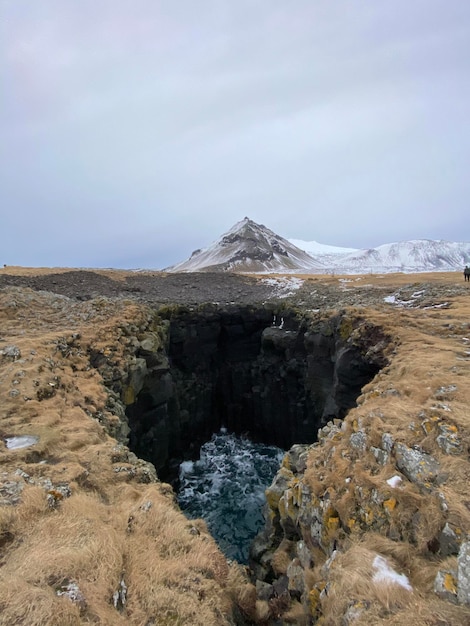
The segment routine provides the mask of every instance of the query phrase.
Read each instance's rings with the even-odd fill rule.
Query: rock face
[[[381,351],[366,352],[370,340],[377,344],[373,329],[337,315],[322,321],[307,320],[287,311],[282,316],[268,308],[236,307],[222,309],[206,307],[195,311],[183,308],[160,312],[162,319],[160,332],[142,339],[136,349],[136,357],[130,368],[122,393],[130,428],[130,446],[138,455],[152,462],[163,475],[182,460],[197,454],[200,445],[223,426],[236,433],[248,433],[255,440],[271,443],[287,449],[294,444],[315,441],[318,429],[334,416],[342,417],[354,405],[363,385],[371,379],[385,362]]]

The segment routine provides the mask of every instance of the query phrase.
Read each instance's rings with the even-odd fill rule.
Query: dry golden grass
[[[452,297],[447,309],[395,309],[385,306],[367,310],[366,317],[386,330],[396,340],[389,364],[362,391],[357,407],[347,415],[343,437],[326,442],[310,455],[306,477],[313,492],[319,497],[328,492],[330,505],[339,516],[343,527],[352,526],[350,535],[337,528],[336,535],[343,553],[330,571],[328,593],[323,599],[321,608],[326,624],[333,626],[340,623],[351,599],[368,608],[354,624],[470,624],[469,608],[454,606],[439,599],[432,591],[438,569],[456,568],[456,557],[442,560],[431,551],[445,522],[464,535],[470,533],[470,467],[467,453],[470,448],[470,347],[469,301],[467,297]],[[369,445],[380,446],[382,433],[390,433],[395,440],[420,449],[437,459],[444,482],[439,488],[449,510],[444,510],[437,490],[428,493],[405,479],[399,489],[389,488],[385,481],[398,471],[390,462],[381,467],[371,453],[353,452],[349,446],[349,437],[359,429],[367,435]],[[378,589],[370,585],[370,560],[373,553],[389,557],[400,572],[406,573],[415,591],[411,594],[389,587]],[[462,453],[448,454],[437,443],[440,424],[458,435]],[[381,516],[384,521],[383,532],[393,531],[394,541],[373,531],[381,527]],[[351,520],[360,518],[359,508],[370,502],[361,523],[351,524]],[[310,582],[312,587],[323,577],[317,568]],[[435,282],[455,280],[455,276],[437,276]],[[384,512],[381,502],[388,498],[391,510]],[[344,481],[353,476],[351,486]]]
[[[273,554],[271,563],[274,571],[277,575],[282,574],[286,574],[288,566],[295,554],[295,542],[291,541],[287,539],[283,539],[277,549]]]
[[[217,597],[217,587],[220,595],[220,585],[225,586],[228,578],[228,565],[212,539],[208,535],[203,523],[188,522],[177,509],[172,507],[166,498],[156,499],[150,488],[140,505],[134,508],[126,549],[126,572],[136,588],[133,597],[129,599],[128,611],[136,618],[140,615],[142,620],[147,616],[161,617],[165,615],[178,623],[211,624],[224,623],[221,616],[230,610],[229,598]],[[149,554],[153,555],[152,559],[147,558]],[[194,532],[195,527],[200,535]]]
[[[450,626],[461,626],[468,623],[468,609],[450,604],[439,599],[431,593],[426,593],[419,590],[429,587],[433,580],[433,573],[426,561],[418,559],[410,551],[408,546],[389,541],[384,538],[373,534],[362,542],[354,545],[346,552],[337,556],[332,566],[329,586],[321,601],[322,612],[325,617],[321,624],[333,626],[343,623],[343,616],[350,610],[356,616],[353,623],[362,626],[384,624],[398,626],[406,624],[416,624],[420,626],[429,626],[443,623]],[[373,566],[374,559],[377,555],[386,559],[389,566],[399,574],[407,576],[413,590],[410,591],[393,581],[373,580],[377,570]]]
[[[413,274],[394,273],[380,274],[364,274],[360,275],[338,274],[331,273],[327,274],[270,274],[270,277],[275,277],[279,278],[288,277],[296,277],[311,282],[312,284],[319,283],[336,286],[341,281],[348,281],[347,284],[348,289],[356,287],[364,287],[364,285],[369,285],[373,287],[387,287],[398,288],[410,285],[415,285],[417,291],[423,283],[427,283],[439,285],[453,285],[457,283],[463,282],[463,274],[459,271],[454,272],[428,272]],[[266,277],[258,274],[251,274],[252,276],[261,280]]]
[[[412,600],[413,593],[402,586],[392,582],[382,581],[374,581],[375,570],[373,564],[376,553],[360,544],[352,547],[346,552],[338,556],[330,570],[330,585],[322,600],[322,609],[327,618],[326,623],[331,625],[341,623],[342,616],[347,612],[348,607],[354,604],[376,607],[377,613],[387,614],[394,613],[408,607]],[[388,564],[396,570],[397,565],[387,557]],[[370,608],[368,614],[370,618]]]
[[[33,267],[13,266],[9,265],[0,267],[0,275],[5,274],[9,275],[30,277],[37,276],[43,276],[51,274],[61,274],[82,269],[102,275],[117,281],[125,281],[127,277],[131,276],[136,274],[132,270],[105,268],[79,268],[57,267],[52,268],[40,267]],[[139,275],[164,275],[163,272],[152,270],[139,270]]]
[[[0,506],[0,625],[57,626],[95,623],[112,626],[146,624],[224,626],[234,602],[252,623],[268,622],[275,608],[257,599],[255,589],[238,567],[229,567],[201,521],[190,522],[176,509],[169,487],[159,483],[144,485],[127,472],[115,472],[113,466],[116,444],[96,418],[101,415],[110,431],[120,423],[106,408],[107,396],[99,374],[89,367],[88,350],[101,351],[117,363],[124,359],[127,341],[122,326],[147,324],[152,312],[128,301],[112,302],[105,299],[78,303],[24,289],[0,290],[0,348],[13,344],[21,348],[22,361],[0,360],[0,435],[37,434],[40,442],[26,449],[8,450],[0,440],[1,484],[20,484],[16,504]],[[349,534],[337,534],[343,553],[332,569],[330,586],[320,605],[327,624],[336,626],[350,599],[367,601],[369,608],[354,624],[413,624],[417,626],[444,623],[456,626],[468,622],[469,611],[435,598],[431,587],[438,567],[455,565],[455,559],[440,562],[426,550],[446,521],[465,532],[470,532],[470,471],[467,457],[447,455],[436,444],[436,430],[426,431],[423,425],[432,418],[456,428],[464,450],[470,447],[469,322],[468,297],[456,295],[445,309],[398,309],[378,301],[377,306],[355,311],[383,328],[393,339],[389,365],[363,390],[358,407],[349,413],[342,438],[317,447],[310,458],[306,477],[315,495],[327,494],[344,527],[358,512],[357,495],[345,480],[354,475],[354,483],[367,493],[397,500],[389,523],[402,540],[392,541],[364,524]],[[410,446],[417,445],[437,458],[442,472],[452,478],[439,487],[450,509],[445,516],[435,496],[430,497],[409,483],[394,492],[385,481],[397,471],[390,463],[380,467],[372,454],[343,455],[352,432],[363,429],[372,445],[379,445],[383,432]],[[348,290],[367,285],[397,288],[415,282],[417,291],[422,281],[437,287],[456,284],[456,273],[445,274],[364,276],[348,284]],[[371,586],[371,560],[376,553],[388,558],[395,568],[409,577],[414,593],[398,591],[394,586]],[[285,572],[292,556],[292,543],[282,543],[272,562],[280,575]],[[81,605],[57,593],[67,581],[76,583],[85,600]],[[315,548],[315,568],[305,576],[310,589],[320,580],[324,554]],[[286,623],[302,624],[301,606],[295,602],[283,617]],[[8,274],[31,275],[50,273],[51,269],[7,267]],[[123,580],[127,588],[126,605],[115,609],[113,599]],[[308,280],[336,286],[341,276],[307,276]],[[128,275],[125,271],[102,271],[110,277],[121,281]],[[71,490],[69,498],[57,489],[64,484]],[[419,524],[412,516],[419,511]]]
[[[297,601],[293,601],[288,611],[284,612],[282,616],[283,621],[288,624],[295,624],[295,626],[307,626],[310,622],[308,615],[305,614],[305,610],[302,604]]]
[[[0,359],[0,381],[3,392],[0,410],[0,435],[38,435],[39,443],[24,449],[8,449],[0,442],[1,482],[12,504],[0,506],[0,624],[38,626],[97,623],[110,626],[140,624],[153,620],[158,624],[224,625],[231,608],[233,591],[228,588],[228,565],[202,522],[189,523],[174,504],[171,488],[158,482],[148,485],[139,483],[132,472],[114,472],[115,442],[93,416],[100,414],[111,429],[119,420],[106,409],[107,396],[100,376],[89,365],[88,351],[102,351],[118,363],[127,347],[121,329],[125,324],[142,325],[151,319],[151,312],[128,302],[92,301],[80,304],[26,289],[7,289],[0,293],[1,346],[16,345],[21,351],[21,360]],[[69,584],[75,584],[83,596],[82,603],[58,594]],[[127,590],[125,606],[115,608],[113,596],[121,587],[122,580]]]

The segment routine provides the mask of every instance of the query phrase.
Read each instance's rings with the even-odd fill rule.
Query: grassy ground
[[[38,267],[8,266],[0,267],[0,275],[3,274],[17,276],[46,276],[52,273],[66,273],[72,271],[76,271],[77,268],[57,267],[52,268]],[[111,269],[96,268],[98,269],[87,268],[87,270],[103,275],[112,279],[121,281],[134,273],[128,270]],[[152,275],[158,273],[153,271],[146,272],[138,272],[143,274]]]
[[[153,479],[151,469],[134,458],[107,433],[119,428],[119,421],[109,410],[102,379],[89,365],[90,349],[112,355],[117,362],[125,357],[127,327],[145,326],[150,314],[146,306],[127,300],[113,301],[102,298],[80,303],[57,295],[20,288],[0,289],[0,351],[14,345],[22,354],[0,358],[0,625],[61,626],[71,624],[228,625],[234,597],[259,624],[267,613],[237,568],[230,568],[201,522],[188,522],[176,507],[170,487]],[[445,518],[465,533],[470,533],[470,465],[467,452],[470,446],[470,349],[469,298],[465,292],[449,297],[448,288],[463,281],[458,272],[420,275],[306,276],[307,281],[350,290],[367,285],[418,292],[433,286],[433,296],[402,306],[377,299],[376,304],[361,308],[359,313],[385,328],[395,341],[389,364],[364,390],[358,405],[347,418],[351,433],[357,423],[375,442],[385,430],[407,445],[418,445],[438,459],[443,473],[450,477],[440,488],[450,508]],[[346,597],[360,596],[373,607],[367,619],[356,624],[458,625],[466,623],[468,612],[436,598],[432,590],[432,580],[439,565],[437,556],[428,557],[428,547],[444,517],[433,499],[421,497],[411,487],[403,490],[395,521],[405,527],[410,511],[420,510],[421,520],[417,537],[402,552],[375,533],[359,532],[344,556],[334,582],[334,590],[322,604],[327,624],[336,624]],[[392,468],[377,469],[369,456],[349,463],[341,456],[341,445],[334,450],[324,448],[309,460],[311,488],[319,493],[331,488],[335,505],[344,521],[353,516],[354,499],[338,487],[354,471],[356,484],[381,490]],[[388,554],[409,576],[415,590],[411,596],[391,590],[363,589],[371,553]],[[437,446],[434,432],[422,430],[423,416],[448,423],[460,435],[465,455],[447,455]],[[38,436],[38,444],[26,448],[8,449],[5,438],[23,435]],[[50,268],[0,268],[0,273],[23,275],[49,274]],[[129,274],[123,270],[98,270],[111,278],[122,280]],[[315,464],[324,462],[329,455],[320,480]],[[304,623],[293,608],[292,623]],[[312,586],[319,574],[312,571]]]
[[[97,623],[102,624],[225,624],[230,605],[227,563],[202,523],[189,523],[176,507],[170,486],[152,480],[152,473],[104,431],[104,421],[110,431],[118,419],[107,410],[105,389],[97,372],[89,366],[89,350],[113,351],[117,359],[125,348],[122,327],[143,323],[148,312],[130,302],[119,303],[100,300],[77,304],[59,296],[13,288],[0,292],[0,349],[13,345],[21,351],[19,358],[0,357],[1,407],[0,480],[0,624],[56,625]],[[38,444],[22,449],[10,449],[4,444],[8,437],[28,435],[39,437]]]
[[[322,600],[322,611],[328,625],[338,624],[354,599],[358,606],[368,608],[353,624],[413,624],[421,626],[442,624],[458,626],[470,622],[470,610],[454,606],[436,596],[433,589],[437,571],[458,569],[456,556],[440,556],[438,545],[439,534],[447,523],[462,539],[470,534],[470,466],[468,454],[470,447],[470,330],[468,297],[457,297],[448,302],[445,308],[407,308],[387,305],[367,310],[367,319],[385,329],[395,339],[389,365],[364,387],[356,408],[347,416],[343,437],[330,442],[311,453],[306,479],[315,495],[322,498],[328,493],[328,503],[339,517],[340,526],[332,530],[330,541],[336,541],[342,553],[331,572],[329,592]],[[393,459],[381,465],[370,451],[371,446],[380,447],[383,433],[389,433],[394,440],[430,455],[438,461],[442,482],[438,488],[422,489],[405,479],[397,490],[386,482],[398,472]],[[407,575],[413,590],[410,594],[398,586],[371,584],[371,566],[376,553],[388,559],[398,571]],[[455,435],[461,443],[461,454],[445,452],[438,443],[438,435],[443,429]],[[350,436],[359,431],[364,432],[368,442],[364,453],[354,452],[350,445]],[[318,580],[322,579],[321,560],[312,576]],[[432,280],[440,285],[441,277],[427,277],[427,284]],[[345,535],[340,528],[350,528],[351,532]]]

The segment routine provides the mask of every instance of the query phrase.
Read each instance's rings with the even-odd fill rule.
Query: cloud
[[[0,112],[0,129],[5,140],[1,160],[0,201],[10,213],[3,223],[7,256],[23,264],[148,264],[161,267],[185,258],[195,248],[207,245],[246,214],[285,236],[355,247],[369,247],[392,241],[423,237],[459,240],[470,185],[465,167],[470,141],[467,119],[469,106],[470,8],[464,3],[445,3],[439,0],[357,2],[296,0],[288,6],[279,0],[201,1],[102,1],[45,0],[40,3],[3,0],[0,27],[6,94]],[[58,243],[65,234],[77,244],[69,246]]]

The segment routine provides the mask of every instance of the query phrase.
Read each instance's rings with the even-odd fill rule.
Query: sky
[[[207,246],[246,215],[284,237],[354,248],[370,248],[386,243],[423,238],[470,242],[469,221],[464,219],[470,196],[470,1],[455,0],[150,0],[0,0],[0,262],[10,265],[161,269],[188,258],[194,249]]]

